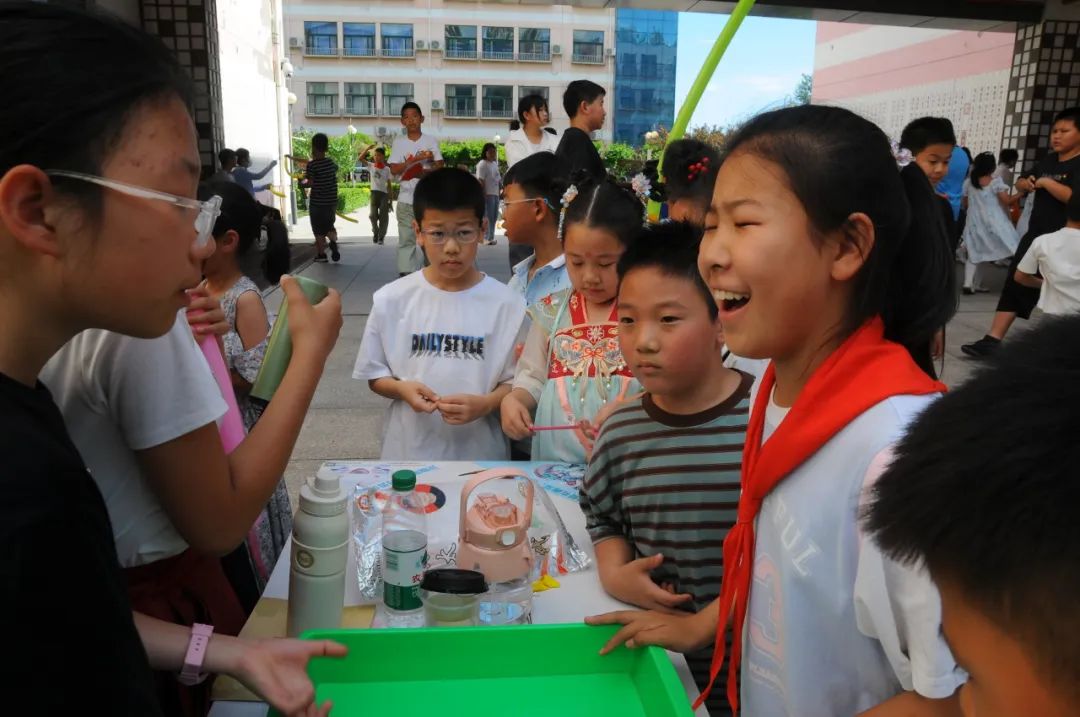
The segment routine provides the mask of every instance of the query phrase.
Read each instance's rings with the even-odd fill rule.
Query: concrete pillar
[[[1048,0],[1042,22],[1018,27],[1010,76],[1002,143],[1002,148],[1016,148],[1020,154],[1019,169],[1029,168],[1048,151],[1050,130],[1054,115],[1063,109],[1080,104],[1080,5],[1067,5],[1060,0]]]

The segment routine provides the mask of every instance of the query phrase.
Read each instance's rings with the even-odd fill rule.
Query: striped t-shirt
[[[308,162],[305,173],[305,178],[309,180],[311,188],[308,203],[313,206],[336,206],[338,199],[337,174],[338,168],[335,162],[329,158],[314,159]]]
[[[742,455],[750,408],[751,376],[740,372],[743,379],[734,393],[716,406],[695,415],[673,415],[657,407],[649,394],[614,413],[607,420],[592,453],[579,499],[593,543],[616,536],[629,541],[636,558],[663,553],[665,562],[651,575],[657,584],[672,583],[676,593],[689,593],[694,597],[688,608],[699,612],[718,597],[722,581],[723,540],[737,519]],[[712,649],[686,656],[699,688],[707,678]],[[726,713],[723,681],[709,699],[708,709]]]

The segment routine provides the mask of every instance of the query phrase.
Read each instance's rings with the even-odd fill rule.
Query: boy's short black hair
[[[444,167],[425,175],[417,184],[414,192],[413,209],[416,222],[422,224],[425,211],[429,209],[452,211],[460,209],[468,209],[474,212],[479,221],[485,217],[485,197],[483,188],[469,172],[451,167]]]
[[[928,146],[936,144],[948,144],[956,146],[957,142],[952,122],[946,118],[936,117],[921,117],[910,122],[903,130],[899,142],[900,146],[909,150],[914,154],[918,154]]]
[[[1080,106],[1072,106],[1061,111],[1055,116],[1053,124],[1063,120],[1068,120],[1072,122],[1074,126],[1080,129]]]
[[[528,198],[541,198],[545,200],[554,217],[558,216],[562,198],[569,184],[564,172],[564,166],[552,152],[538,152],[519,161],[508,170],[503,179],[504,187],[513,184],[520,186]]]
[[[327,152],[329,145],[329,141],[327,135],[323,133],[317,133],[312,136],[311,142],[312,150]]]
[[[620,281],[632,270],[642,268],[655,268],[665,275],[684,279],[695,286],[706,305],[711,319],[715,320],[718,315],[718,308],[698,269],[697,258],[703,230],[688,222],[664,222],[644,226],[628,243],[617,264],[617,271]]]
[[[899,561],[925,562],[934,581],[947,585],[967,603],[1023,646],[1039,670],[1061,693],[1080,698],[1080,523],[1076,520],[1080,498],[1080,439],[1080,315],[1048,318],[1039,327],[1004,345],[987,367],[959,387],[935,402],[917,419],[895,450],[895,459],[876,483],[865,524],[886,553]]]
[[[1007,148],[1002,150],[1001,151],[998,160],[998,164],[1015,165],[1019,158],[1017,149]]]
[[[385,147],[379,146],[374,149],[374,152],[383,154],[384,156],[386,155],[386,151]]]
[[[1080,222],[1080,191],[1074,191],[1066,205],[1066,213],[1067,221],[1072,222]]]
[[[412,101],[408,101],[403,104],[401,110],[401,117],[404,118],[406,110],[411,109],[415,109],[419,114],[421,118],[424,116],[421,108],[417,103]]]
[[[721,158],[717,149],[705,143],[691,139],[681,139],[670,143],[665,149],[663,172],[667,198],[670,202],[686,199],[704,201],[706,206],[711,200]]]
[[[587,80],[576,80],[569,83],[563,95],[563,108],[571,119],[575,117],[582,102],[591,103],[601,96],[607,95],[605,89],[597,83]]]
[[[223,167],[237,159],[237,154],[233,149],[224,148],[218,152],[218,159],[221,166]]]

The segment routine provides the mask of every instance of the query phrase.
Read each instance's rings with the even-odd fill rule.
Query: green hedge
[[[355,187],[340,187],[338,190],[338,211],[347,214],[351,213],[370,204],[370,190],[368,186],[357,186]]]

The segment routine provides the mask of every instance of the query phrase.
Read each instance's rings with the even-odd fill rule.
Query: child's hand
[[[702,649],[712,644],[715,637],[715,624],[704,611],[696,614],[679,613],[675,614],[652,611],[623,610],[585,618],[585,622],[590,625],[603,625],[618,624],[623,626],[600,650],[601,655],[607,654],[623,643],[630,649],[653,645],[677,652],[684,653]]]
[[[401,400],[405,401],[416,413],[433,413],[436,409],[439,398],[437,393],[422,383],[415,381],[400,381],[398,388]]]
[[[658,554],[630,561],[624,565],[604,571],[604,588],[615,598],[645,609],[674,614],[685,614],[685,611],[677,610],[678,606],[683,605],[692,599],[691,594],[675,594],[670,590],[656,584],[649,574],[663,564],[663,554]]]
[[[312,306],[294,278],[290,276],[282,276],[280,284],[288,301],[288,321],[294,349],[294,356],[303,354],[315,360],[322,365],[334,346],[343,322],[341,310],[341,296],[336,290],[330,289],[328,294],[319,304]]]
[[[314,641],[276,638],[272,639],[239,641],[235,667],[228,672],[276,709],[288,717],[324,717],[330,713],[331,703],[327,702],[320,706],[315,703],[315,691],[306,670],[311,657],[343,657],[346,653],[346,646],[328,640]]]
[[[186,316],[193,335],[198,339],[205,335],[210,334],[217,336],[223,336],[229,332],[230,327],[226,320],[224,312],[218,300],[210,296],[205,284],[200,284],[197,288],[188,290],[189,304],[186,310]]]
[[[501,400],[500,413],[502,429],[506,435],[515,440],[522,440],[530,436],[532,432],[532,418],[529,409],[516,397],[512,393],[507,395]]]
[[[437,402],[437,407],[446,423],[453,425],[462,425],[470,423],[490,413],[492,409],[488,399],[483,396],[471,394],[456,394],[440,398]]]

